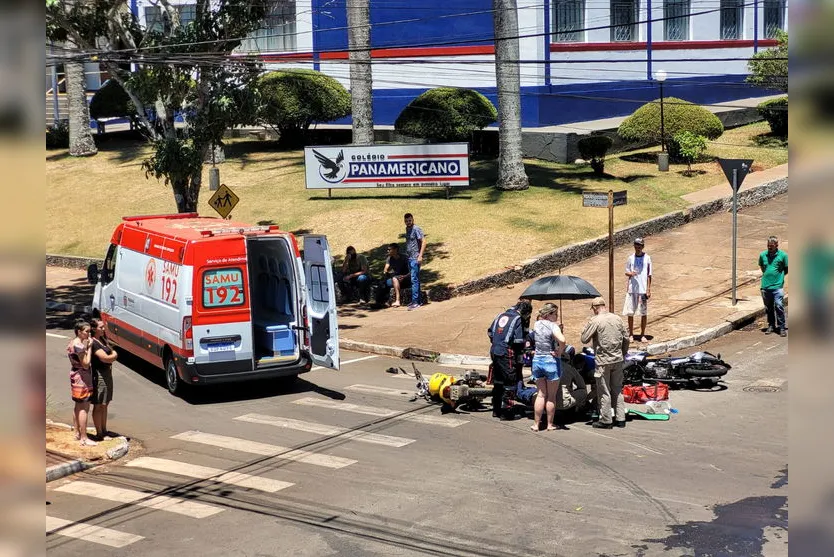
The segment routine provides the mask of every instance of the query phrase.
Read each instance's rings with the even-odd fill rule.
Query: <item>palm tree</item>
[[[498,91],[499,155],[497,188],[503,190],[523,190],[530,187],[522,159],[521,131],[520,83],[519,64],[518,17],[516,0],[493,0],[496,74],[496,84]]]
[[[372,79],[370,33],[369,0],[347,0],[346,6],[347,12],[349,56],[350,66],[350,90],[352,98],[352,118],[353,144],[374,144],[374,134],[372,104]]]
[[[69,125],[69,153],[73,156],[89,156],[97,154],[97,148],[93,139],[90,127],[89,105],[87,101],[84,71],[84,66],[82,62],[70,58],[65,61],[65,74],[67,93]],[[75,44],[69,39],[66,44],[70,51],[76,49]]]

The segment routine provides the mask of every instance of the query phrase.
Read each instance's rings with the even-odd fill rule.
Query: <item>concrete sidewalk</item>
[[[690,335],[703,335],[703,331],[712,329],[716,336],[730,331],[736,321],[747,318],[762,307],[759,292],[758,254],[766,247],[766,238],[772,234],[787,238],[788,195],[781,195],[761,204],[739,211],[738,270],[738,305],[732,306],[731,298],[731,213],[719,213],[646,238],[646,252],[653,258],[654,274],[646,348],[655,353],[675,349],[674,340]],[[487,329],[495,315],[515,302],[532,280],[517,284],[429,304],[415,311],[403,308],[370,309],[351,304],[339,307],[340,337],[345,348],[395,355],[412,355],[458,354],[485,357],[488,353]],[[46,267],[47,300],[81,306],[89,305],[93,288],[87,284],[84,271],[54,267]],[[579,276],[589,281],[607,298],[608,276],[607,252],[561,269],[563,274]],[[586,301],[563,302],[563,322],[569,343],[579,344],[578,335],[591,313]],[[625,290],[624,264],[633,247],[626,245],[615,248],[615,312],[621,313]],[[749,175],[742,189],[748,189],[787,175],[787,164]],[[730,188],[725,183],[684,197],[692,206],[726,197]],[[788,251],[786,238],[779,247]]]

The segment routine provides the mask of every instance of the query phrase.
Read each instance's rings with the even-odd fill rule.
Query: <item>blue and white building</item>
[[[658,86],[652,77],[661,69],[668,73],[664,94],[700,103],[717,103],[769,94],[746,85],[747,61],[753,53],[776,45],[776,32],[788,29],[788,0],[518,0],[523,125],[530,127],[553,125],[629,114],[641,103],[658,97]],[[497,102],[495,81],[492,0],[370,0],[375,123],[391,125],[408,102],[428,88],[443,86],[475,88]],[[312,68],[333,76],[349,88],[347,15],[346,0],[272,0],[272,9],[264,29],[247,39],[239,50],[262,56],[267,68]],[[131,0],[143,25],[166,25],[165,18],[154,0]],[[175,0],[183,23],[193,18],[194,4],[184,0]]]

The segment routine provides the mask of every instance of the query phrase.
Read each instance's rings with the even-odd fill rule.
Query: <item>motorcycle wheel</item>
[[[729,368],[719,365],[712,365],[707,367],[695,367],[685,366],[680,370],[681,374],[689,378],[714,378],[721,377],[727,374]]]

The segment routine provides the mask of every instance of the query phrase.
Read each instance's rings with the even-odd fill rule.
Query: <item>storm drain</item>
[[[750,385],[743,388],[743,391],[750,393],[771,393],[780,392],[782,388],[768,385]]]

